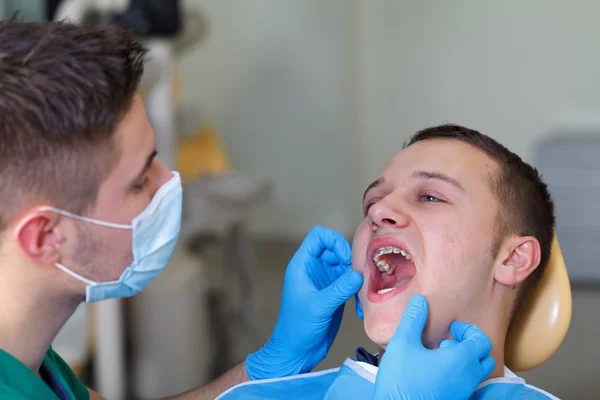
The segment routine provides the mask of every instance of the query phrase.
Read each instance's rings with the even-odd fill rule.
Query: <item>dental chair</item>
[[[564,259],[556,235],[553,241],[551,255],[547,268],[535,291],[529,299],[507,335],[505,351],[505,365],[514,372],[519,372],[531,370],[540,366],[550,359],[557,350],[566,336],[571,319],[572,307],[571,289]]]

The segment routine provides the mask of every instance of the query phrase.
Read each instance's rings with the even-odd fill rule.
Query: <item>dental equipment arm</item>
[[[446,339],[440,344],[440,348],[435,350],[426,349],[422,343],[422,334],[428,317],[428,302],[422,295],[415,295],[410,300],[394,336],[388,344],[381,361],[376,380],[374,400],[394,399],[411,400],[425,399],[452,400],[469,399],[477,387],[495,368],[495,361],[490,354],[492,344],[485,334],[474,326],[459,322],[454,322],[449,329],[455,339]]]

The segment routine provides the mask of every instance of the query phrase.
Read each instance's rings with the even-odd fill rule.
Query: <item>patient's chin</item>
[[[364,325],[365,331],[370,340],[378,346],[384,349],[393,336],[400,321],[401,317],[395,318],[394,316],[386,315],[365,315],[364,320]]]
[[[401,319],[401,315],[397,316],[391,315],[387,313],[380,313],[382,314],[365,315],[364,322],[365,331],[370,340],[385,351],[387,345],[394,335]],[[441,341],[444,337],[447,330],[442,329],[438,329],[430,324],[427,324],[423,332],[422,339],[422,343],[425,348],[432,349],[438,348]]]

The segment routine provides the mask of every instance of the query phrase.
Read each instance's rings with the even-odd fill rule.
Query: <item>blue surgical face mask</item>
[[[125,269],[118,280],[105,282],[95,282],[79,275],[60,263],[55,263],[56,267],[87,284],[86,291],[86,302],[90,303],[102,300],[129,297],[138,293],[142,290],[156,277],[164,270],[172,253],[179,235],[181,222],[182,204],[182,189],[180,177],[177,172],[173,172],[174,177],[160,187],[146,209],[133,220],[130,225],[117,224],[93,219],[70,213],[66,211],[52,207],[43,207],[42,210],[49,210],[65,216],[86,222],[117,229],[123,229],[132,230],[132,245],[133,263]]]

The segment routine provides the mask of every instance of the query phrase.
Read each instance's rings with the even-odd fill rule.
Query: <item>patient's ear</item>
[[[528,235],[523,237],[510,237],[504,241],[498,253],[494,274],[495,280],[504,285],[510,286],[514,286],[525,280],[538,266],[540,262],[541,251],[539,241],[535,238]]]

